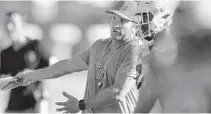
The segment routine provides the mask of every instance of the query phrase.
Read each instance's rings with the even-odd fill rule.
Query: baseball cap
[[[134,16],[137,11],[137,9],[138,3],[134,1],[119,1],[119,2],[116,7],[115,9],[109,10],[104,11],[109,14],[115,14],[121,16],[121,17],[130,21],[132,21],[136,22],[135,18]]]

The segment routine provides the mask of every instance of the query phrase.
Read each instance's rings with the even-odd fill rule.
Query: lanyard
[[[108,54],[111,49],[110,50],[111,46],[110,46],[112,41],[111,40],[108,44],[108,45],[106,45],[103,51],[103,56],[99,56],[98,60],[96,64],[96,67],[99,69],[96,76],[96,80],[98,83],[98,89],[100,89],[102,87],[103,83],[103,81],[106,77],[106,68],[108,67],[106,67],[111,58],[118,52],[122,49],[123,49],[123,48],[125,45],[131,43],[129,42],[133,42],[131,41],[127,42],[122,45],[113,53]],[[99,58],[101,58],[101,61],[99,61]],[[109,49],[108,47],[109,46]]]

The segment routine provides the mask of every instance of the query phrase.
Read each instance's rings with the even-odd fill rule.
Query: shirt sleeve
[[[126,53],[126,54],[117,72],[117,76],[126,75],[126,76],[136,78],[137,76],[136,67],[138,63],[139,56],[138,47],[137,45],[133,46],[130,46],[127,52]]]
[[[95,45],[98,45],[101,41],[101,39],[100,39],[96,41],[95,41],[91,46],[82,52],[77,55],[88,65],[89,65],[89,60],[91,56],[90,56],[94,48],[98,46]]]
[[[91,48],[90,47],[86,49],[82,52],[77,55],[78,56],[84,61],[87,66],[89,65],[89,55]]]

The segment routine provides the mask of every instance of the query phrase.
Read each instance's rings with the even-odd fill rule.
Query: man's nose
[[[113,21],[113,27],[115,28],[116,27],[120,27],[120,23],[116,21]]]
[[[116,28],[120,28],[121,26],[121,24],[117,22],[118,23],[115,23],[113,27]]]

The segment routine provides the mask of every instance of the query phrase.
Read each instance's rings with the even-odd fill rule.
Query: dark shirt
[[[28,69],[33,69],[42,68],[49,65],[48,61],[45,59],[44,58],[41,53],[38,52],[39,41],[35,40],[29,40],[27,44],[20,49],[16,51],[14,50],[12,46],[2,51],[1,55],[0,74],[9,74],[13,76],[14,76],[21,71],[22,71],[27,68]],[[8,105],[7,110],[22,110],[35,107],[36,103],[37,102],[33,93],[34,90],[31,90],[25,94],[28,89],[28,87],[20,87],[13,89],[10,94],[10,97]],[[40,88],[41,82],[36,82],[29,85],[36,87],[32,89],[35,89]]]

